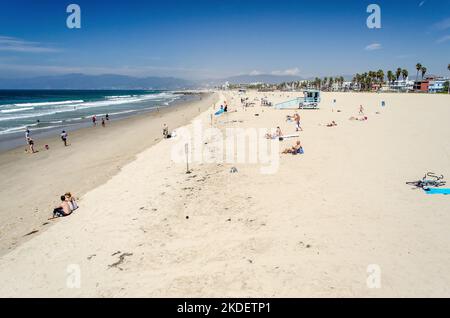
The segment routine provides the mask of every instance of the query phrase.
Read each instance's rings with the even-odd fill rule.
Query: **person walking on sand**
[[[30,137],[29,136],[28,141],[29,149],[32,154],[34,154],[36,152],[34,148],[34,140]]]
[[[60,136],[61,136],[61,140],[63,141],[65,147],[67,147],[67,141],[68,135],[66,131],[64,130],[63,130]]]
[[[96,117],[95,114],[92,118],[93,126],[96,126]]]
[[[360,104],[359,113],[360,115],[364,115],[364,107],[361,105]]]
[[[106,119],[102,118],[102,122],[101,123],[103,128],[107,127],[106,126],[105,120]]]
[[[302,131],[304,130],[301,128],[300,121],[301,120],[300,115],[296,112],[294,115],[294,119],[296,126],[296,131],[298,132],[299,130]]]

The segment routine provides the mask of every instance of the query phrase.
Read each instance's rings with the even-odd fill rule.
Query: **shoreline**
[[[36,140],[36,150],[40,151],[34,154],[24,153],[25,145],[0,152],[0,167],[3,177],[0,181],[0,247],[0,256],[5,254],[33,236],[32,231],[41,232],[57,221],[48,221],[54,206],[58,204],[59,195],[70,190],[77,198],[106,182],[128,163],[134,160],[136,155],[162,140],[162,124],[167,123],[171,131],[185,124],[195,115],[211,106],[215,99],[215,93],[205,93],[201,99],[172,105],[158,110],[108,122],[105,129],[99,124],[95,127],[80,128],[70,132],[68,141],[70,146],[65,149],[58,135]],[[50,145],[50,150],[42,149],[45,144]]]
[[[61,127],[49,127],[42,129],[30,128],[32,137],[36,141],[44,140],[41,144],[45,144],[45,138],[46,139],[59,135],[62,129],[70,133],[77,131],[77,130],[92,127],[91,116],[71,123],[62,121]],[[107,123],[109,123],[126,119],[136,116],[144,116],[150,113],[172,107],[176,107],[178,105],[198,101],[200,101],[204,93],[194,93],[188,92],[183,96],[167,106],[159,106],[144,110],[140,110],[132,112],[115,115],[110,115],[110,119]],[[22,147],[28,148],[25,142],[24,131],[18,131],[13,133],[5,134],[0,134],[0,153],[17,148]],[[178,95],[182,95],[181,93],[177,93]]]

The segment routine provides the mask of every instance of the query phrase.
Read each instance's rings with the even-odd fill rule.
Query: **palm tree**
[[[402,73],[402,76],[405,81],[407,79],[409,74],[407,70],[405,69],[403,69],[401,73]]]
[[[380,84],[383,84],[385,75],[383,70],[379,69],[381,70],[378,70],[377,75],[378,81],[379,79]]]
[[[398,81],[402,73],[402,69],[401,68],[397,68],[396,73],[396,77],[397,81]]]
[[[417,73],[416,78],[416,82],[418,79],[418,75],[420,70],[421,72],[422,67],[421,63],[417,63],[416,66]]]
[[[421,69],[422,79],[423,79],[427,71],[427,68],[426,67],[422,67]]]
[[[387,73],[387,78],[389,83],[389,87],[393,81],[394,75],[392,71],[390,69]]]

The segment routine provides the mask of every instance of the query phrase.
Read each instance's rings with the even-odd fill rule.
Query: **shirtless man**
[[[296,154],[300,153],[301,148],[302,150],[301,142],[298,140],[294,146],[290,148],[285,149],[282,153],[285,154]]]
[[[61,199],[61,204],[53,210],[53,218],[62,217],[70,215],[72,212],[69,204],[65,195],[63,195],[59,198]]]
[[[296,131],[303,131],[303,130],[300,125],[300,119],[301,119],[299,114],[297,113],[295,113],[294,116],[294,120],[296,124]]]

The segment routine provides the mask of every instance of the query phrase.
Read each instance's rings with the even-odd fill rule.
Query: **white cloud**
[[[262,72],[255,70],[254,70],[248,74],[254,76],[264,74]]]
[[[439,22],[438,22],[433,25],[434,29],[441,30],[445,30],[450,28],[450,18],[448,18],[443,20]]]
[[[379,43],[373,43],[365,47],[365,50],[370,51],[378,50],[382,49],[382,45]]]
[[[282,75],[295,76],[300,74],[300,72],[299,68],[291,68],[293,69],[289,69],[282,71],[274,71],[270,73],[273,75]]]
[[[450,40],[450,35],[445,35],[447,36],[444,36],[438,39],[436,42],[440,44],[446,42]]]
[[[42,46],[39,42],[33,42],[7,36],[0,36],[0,51],[22,52],[25,53],[40,53],[55,52],[59,51],[58,49],[47,47]]]

